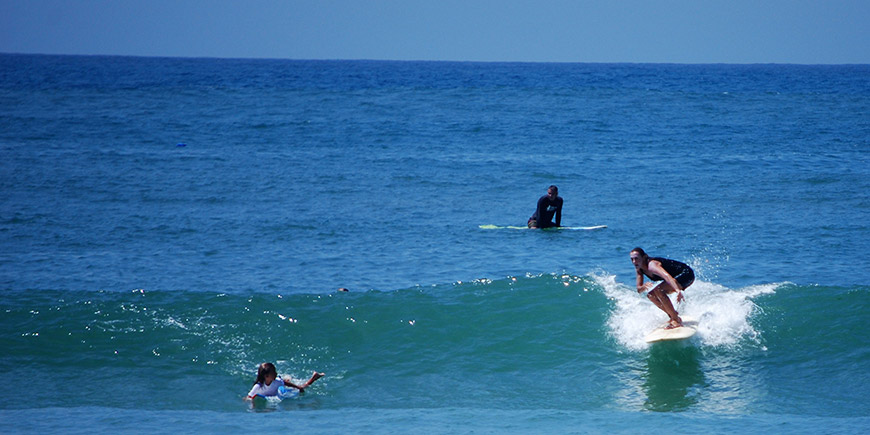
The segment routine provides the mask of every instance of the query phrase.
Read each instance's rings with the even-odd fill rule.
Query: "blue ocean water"
[[[569,64],[246,60],[0,55],[0,344],[1,420],[4,432],[121,430],[236,432],[254,427],[275,431],[300,428],[317,432],[650,432],[665,425],[687,432],[862,432],[870,425],[870,342],[865,333],[870,290],[861,272],[869,267],[870,66]],[[680,311],[700,319],[699,333],[689,342],[646,345],[641,337],[665,316],[634,291],[634,271],[627,255],[634,246],[691,264],[699,275]],[[300,399],[254,410],[242,400],[263,360],[300,380],[316,370],[328,373]],[[608,225],[597,231],[480,229],[480,225],[524,225],[548,185],[557,184],[565,201],[563,226]],[[50,383],[30,397],[39,377]]]

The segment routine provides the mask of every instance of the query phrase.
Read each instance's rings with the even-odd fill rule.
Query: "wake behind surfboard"
[[[552,229],[561,230],[595,230],[607,228],[607,225],[597,225],[599,226],[576,227],[557,227],[545,228],[548,230]],[[479,225],[479,228],[484,229],[506,229],[521,230],[525,230],[530,229],[526,226],[500,226],[488,224],[489,225]]]

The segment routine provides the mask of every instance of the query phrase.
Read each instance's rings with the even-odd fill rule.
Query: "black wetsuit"
[[[538,228],[557,227],[561,226],[561,212],[563,203],[563,199],[557,196],[555,200],[551,200],[547,194],[538,199],[536,211],[529,220],[530,221],[535,220]],[[555,222],[552,221],[555,215]]]
[[[659,257],[651,257],[649,261],[659,261],[666,272],[672,276],[684,289],[694,282],[694,273],[691,267],[681,262]],[[663,278],[651,272],[649,274],[643,272],[651,281],[662,281]]]

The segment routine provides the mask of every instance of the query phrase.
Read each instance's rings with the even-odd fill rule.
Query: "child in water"
[[[250,392],[249,392],[245,400],[250,400],[258,395],[266,397],[278,395],[279,387],[284,386],[296,388],[301,393],[309,386],[318,379],[324,375],[324,373],[314,372],[309,380],[300,386],[292,383],[290,376],[286,376],[282,379],[278,379],[277,371],[274,365],[269,362],[264,362],[259,366],[257,377]]]

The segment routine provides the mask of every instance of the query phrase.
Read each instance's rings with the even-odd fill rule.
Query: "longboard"
[[[595,230],[607,228],[607,225],[597,225],[599,226],[576,227],[551,227],[545,229],[570,230]],[[530,229],[526,226],[500,226],[488,224],[489,225],[479,225],[479,228],[484,229],[510,229],[521,230]]]
[[[690,338],[697,332],[698,322],[696,319],[686,316],[681,316],[683,322],[683,326],[671,329],[665,329],[668,324],[667,322],[655,329],[645,336],[645,341],[649,343],[672,340],[680,340]]]

